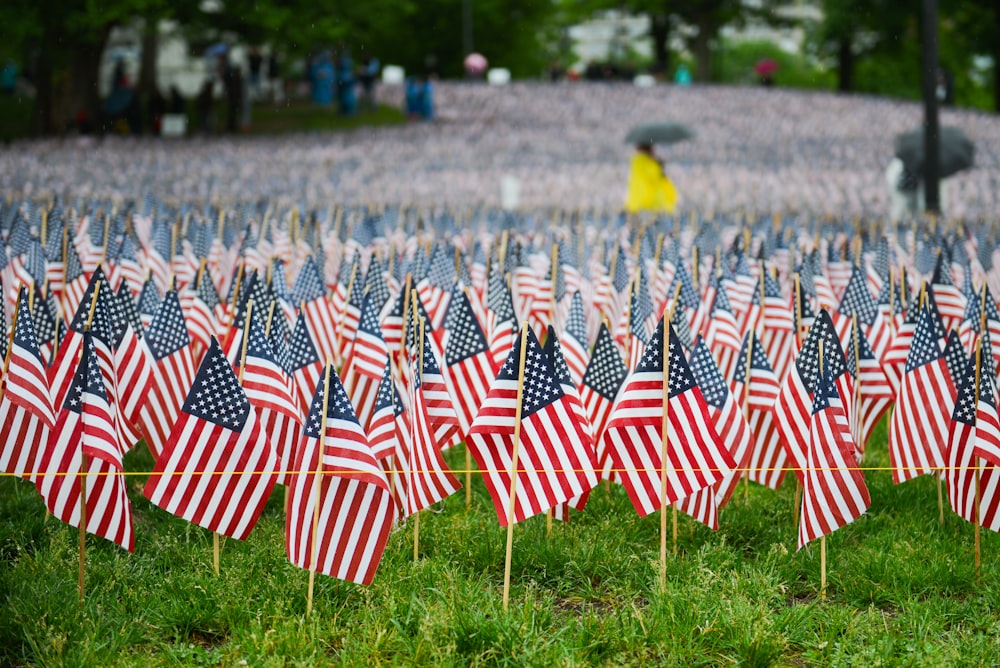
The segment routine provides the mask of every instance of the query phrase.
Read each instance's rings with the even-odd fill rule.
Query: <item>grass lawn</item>
[[[348,130],[362,127],[401,124],[407,120],[402,110],[394,106],[380,105],[372,112],[359,110],[357,114],[349,117],[338,114],[335,108],[319,108],[303,100],[276,106],[272,104],[259,104],[254,107],[249,135],[267,135],[291,132]],[[0,144],[31,136],[34,100],[22,97],[0,96]],[[217,101],[215,108],[215,128],[220,129],[225,128],[225,101]],[[188,127],[190,136],[195,136],[200,126],[192,104],[188,104]]]
[[[638,519],[621,488],[596,490],[587,511],[546,534],[544,517],[537,517],[515,527],[511,611],[505,615],[501,605],[505,530],[500,529],[480,478],[474,479],[472,509],[466,512],[461,492],[421,518],[419,563],[412,562],[412,529],[409,523],[392,535],[374,584],[366,588],[318,576],[314,614],[305,618],[307,574],[285,561],[283,541],[283,491],[279,487],[249,541],[224,543],[221,576],[213,576],[211,534],[151,506],[140,494],[145,477],[129,478],[137,540],[134,556],[97,537],[87,537],[87,600],[77,604],[77,530],[45,517],[43,504],[28,482],[0,478],[0,665],[402,665],[679,665],[919,665],[994,664],[1000,654],[999,536],[983,531],[983,581],[974,583],[972,526],[947,511],[945,527],[939,527],[935,480],[926,477],[895,487],[888,471],[869,471],[872,508],[864,518],[828,538],[829,599],[819,601],[819,544],[797,553],[792,484],[778,492],[752,487],[748,503],[740,495],[720,515],[720,531],[713,533],[681,515],[679,554],[669,559],[667,591],[656,590],[659,516]],[[864,465],[888,466],[883,422]],[[151,460],[142,447],[126,457],[126,470],[150,470]],[[461,448],[448,456],[456,469],[465,463]]]

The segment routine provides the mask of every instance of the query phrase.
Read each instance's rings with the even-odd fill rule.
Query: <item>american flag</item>
[[[805,463],[807,468],[804,477],[798,544],[799,550],[813,540],[831,533],[860,517],[870,505],[870,495],[854,455],[856,449],[841,398],[824,355],[823,373],[817,382],[817,388],[814,395]]]
[[[895,393],[891,383],[883,370],[883,366],[871,348],[865,335],[858,327],[852,327],[852,333],[847,346],[847,371],[854,378],[855,400],[859,415],[855,415],[852,421],[853,435],[860,459],[875,428],[895,400]],[[858,412],[852,406],[849,413]]]
[[[134,547],[130,502],[127,495],[120,449],[113,424],[113,414],[91,333],[82,334],[82,354],[53,431],[53,438],[42,456],[39,473],[44,474],[37,482],[38,489],[52,515],[74,527],[80,524],[81,475],[86,489],[86,531],[112,541],[131,551]]]
[[[585,311],[582,297],[580,292],[576,290],[571,298],[567,317],[560,342],[564,352],[571,376],[575,384],[579,387],[585,373],[590,358],[588,342]]]
[[[796,359],[785,378],[774,406],[774,415],[785,446],[790,464],[801,482],[807,454],[804,446],[808,443],[813,396],[820,381],[820,342],[823,342],[823,368],[828,371],[835,383],[842,399],[846,404],[853,396],[850,377],[846,372],[846,361],[829,312],[823,309],[816,318]]]
[[[47,364],[52,360],[55,349],[56,340],[62,341],[67,329],[65,320],[61,318],[53,291],[50,289],[46,292],[38,291],[32,313],[40,352]],[[0,348],[6,346],[5,340]],[[0,322],[4,317],[0,315]]]
[[[412,360],[422,359],[419,378],[429,420],[430,429],[433,440],[439,449],[454,445],[461,436],[460,425],[453,398],[440,368],[437,355],[432,350],[430,333],[425,332],[422,343],[424,348],[419,358],[415,351]]]
[[[945,264],[944,252],[939,252],[933,276],[931,280],[931,291],[946,332],[959,326],[964,315],[966,306],[966,298],[955,285],[951,275],[950,268]]]
[[[143,284],[145,275],[137,257],[135,245],[130,234],[125,234],[122,238],[118,246],[115,258],[115,265],[120,278],[128,282],[130,286],[135,286],[136,291]],[[134,299],[137,293],[133,292],[132,297]]]
[[[445,374],[454,392],[454,406],[457,414],[462,436],[468,434],[475,416],[486,397],[496,372],[493,367],[484,333],[473,311],[467,294],[463,291],[452,297],[449,307],[450,330],[445,349]]]
[[[354,406],[357,418],[363,427],[367,427],[372,414],[379,383],[383,372],[384,360],[389,350],[383,338],[376,305],[370,298],[366,297],[362,300],[361,318],[355,332],[354,338],[343,368],[343,384]]]
[[[944,464],[944,451],[948,439],[949,418],[954,407],[956,393],[934,330],[933,315],[926,306],[919,313],[911,347],[907,358],[904,377],[896,401],[889,428],[889,451],[894,483],[898,484],[920,475],[939,471]]]
[[[187,328],[194,343],[201,352],[208,349],[212,336],[221,335],[221,326],[216,316],[216,309],[219,305],[219,299],[211,280],[207,268],[203,268],[197,277],[196,283],[181,292],[180,298]]]
[[[289,364],[299,399],[299,406],[303,411],[309,407],[312,396],[310,388],[315,388],[322,378],[324,364],[319,355],[309,332],[304,315],[300,313],[288,342],[289,356]]]
[[[338,359],[343,359],[346,355],[349,344],[355,339],[362,314],[364,294],[363,279],[361,272],[361,257],[356,253],[349,282],[350,290],[341,309],[333,308],[333,314],[339,324],[329,335],[334,338]]]
[[[705,325],[704,340],[717,362],[720,370],[726,378],[731,377],[733,369],[741,344],[738,326],[724,287],[720,285],[717,292],[714,306],[710,318]]]
[[[18,299],[9,357],[3,357],[7,362],[6,374],[0,384],[0,433],[5,435],[0,445],[0,471],[21,476],[34,480],[38,464],[38,457],[48,440],[49,432],[55,425],[55,416],[44,362],[39,351],[33,322],[28,305],[27,290],[23,285]],[[8,338],[3,334],[5,345]]]
[[[592,427],[585,409],[582,405],[576,385],[573,381],[566,363],[562,347],[553,326],[549,325],[545,344],[543,349],[565,396],[564,400],[571,408],[572,413],[580,424],[584,427],[587,437],[586,447],[590,452],[591,461],[596,463],[597,459]],[[589,490],[582,494],[569,500],[564,504],[556,505],[554,514],[557,519],[569,520],[568,508],[574,508],[582,511],[589,497]]]
[[[133,328],[134,304],[127,285],[123,283],[118,293],[111,298],[108,305],[111,325],[114,376],[113,403],[115,414],[115,423],[122,447],[126,451],[143,438],[141,430],[141,407],[147,400],[152,374],[152,364],[148,350]]]
[[[613,461],[618,477],[623,483],[633,505],[641,517],[659,509],[662,500],[671,504],[721,480],[736,464],[713,424],[706,401],[684,357],[682,345],[670,329],[667,352],[669,363],[665,373],[663,320],[661,320],[636,371],[629,377],[612,412],[603,439]],[[662,438],[664,412],[668,409],[668,442],[664,444]],[[663,386],[668,380],[668,405],[664,407]],[[667,489],[661,488],[661,473],[665,469]]]
[[[518,326],[511,293],[501,274],[498,266],[494,264],[494,268],[490,278],[487,298],[489,347],[493,368],[499,369],[505,362],[513,346]]]
[[[597,337],[592,356],[585,372],[580,388],[580,397],[588,418],[595,441],[601,479],[613,479],[611,472],[613,464],[604,442],[603,437],[607,422],[621,387],[628,375],[628,371],[606,325],[602,321]]]
[[[769,360],[774,360],[773,368],[776,378],[782,379],[793,361],[795,352],[795,317],[786,300],[782,297],[778,283],[770,274],[762,268],[761,272],[763,287],[763,296],[760,289],[754,291],[749,320],[753,323],[761,344]]]
[[[891,332],[876,303],[866,285],[861,269],[855,266],[850,280],[843,294],[839,309],[839,316],[835,321],[838,327],[838,335],[842,343],[846,347],[851,336],[852,316],[857,316],[858,325],[863,331],[877,357],[881,359],[891,340]]]
[[[427,275],[417,283],[416,288],[422,302],[426,309],[434,329],[438,329],[442,326],[450,297],[450,289],[455,279],[454,259],[450,257],[445,245],[439,244],[434,248],[429,261]]]
[[[946,476],[951,507],[961,517],[970,522],[976,522],[975,495],[975,467],[980,467],[980,522],[989,528],[996,522],[1000,503],[998,468],[994,467],[1000,464],[1000,417],[997,413],[995,381],[988,373],[981,373],[986,368],[981,363],[986,359],[985,350],[980,349],[966,360],[966,364],[960,377],[957,397],[949,428],[947,453],[948,467]]]
[[[160,305],[162,298],[156,285],[152,278],[148,278],[142,285],[142,288],[137,299],[137,308],[144,328],[148,328]]]
[[[312,340],[321,359],[334,359],[335,335],[337,330],[331,305],[325,294],[325,285],[314,258],[310,256],[300,271],[293,287],[292,294],[295,303],[300,305],[300,316],[304,318]]]
[[[382,460],[393,455],[398,444],[402,439],[404,429],[406,435],[409,435],[408,419],[406,415],[406,410],[391,371],[391,363],[388,355],[384,364],[383,374],[379,384],[372,416],[368,430],[368,440],[376,459]],[[408,440],[406,450],[409,450]]]
[[[527,327],[518,339],[500,370],[472,427],[467,444],[482,472],[501,526],[521,521],[581,495],[598,483],[591,451],[586,446],[589,436],[572,411],[553,369],[533,332]],[[512,478],[515,424],[519,383],[523,387],[520,434],[516,475],[517,485],[513,516],[510,516],[510,486]],[[519,378],[519,364],[524,344],[525,368],[523,378]]]
[[[301,416],[293,380],[279,364],[268,340],[256,309],[252,310],[247,330],[246,357],[242,375],[242,386],[249,402],[257,410],[261,426],[277,456],[280,467],[277,483],[285,484],[286,472],[290,469],[301,426]]]
[[[143,492],[148,499],[168,512],[217,533],[242,540],[246,538],[254,526],[275,484],[278,460],[261,428],[255,411],[249,402],[217,340],[213,339],[184,402],[180,413]]]
[[[915,306],[909,309],[905,317],[896,329],[892,342],[882,358],[883,368],[896,395],[902,383],[906,361],[912,342],[917,320],[920,310]]]
[[[412,412],[410,426],[412,433],[409,442],[410,449],[401,455],[407,463],[404,479],[405,485],[406,515],[412,514],[429,507],[456,492],[461,486],[442,458],[441,449],[445,442],[438,439],[435,419],[432,415],[431,402],[435,400],[436,393],[426,384],[427,358],[422,364],[418,357],[410,361],[413,381]],[[429,354],[429,349],[425,348],[425,355]]]
[[[154,457],[158,458],[178,418],[182,406],[195,378],[195,363],[178,296],[175,291],[169,291],[160,306],[143,339],[150,352],[152,364],[152,379],[146,400],[140,410],[140,425],[145,436],[146,443]]]
[[[286,554],[293,565],[333,577],[365,585],[372,582],[386,544],[395,514],[388,482],[378,465],[344,390],[332,367],[327,365],[325,375],[316,386],[296,455],[288,493],[288,508],[286,526]]]
[[[777,490],[783,482],[786,472],[787,452],[775,419],[774,408],[781,386],[771,367],[761,342],[754,335],[748,367],[747,360],[750,335],[747,334],[737,360],[732,386],[737,402],[742,406],[746,400],[746,416],[753,438],[753,447],[748,463],[748,475],[750,480]]]
[[[379,314],[391,298],[391,292],[386,280],[384,268],[378,259],[373,257],[369,265],[365,282],[365,293],[373,302]]]
[[[968,360],[968,355],[962,344],[958,331],[953,329],[949,332],[944,345],[943,353],[948,371],[954,387],[957,389],[960,383],[960,380],[964,373]]]
[[[689,362],[690,368],[695,380],[701,388],[708,410],[723,443],[727,444],[729,452],[739,469],[744,469],[749,465],[753,442],[751,432],[735,395],[730,392],[710,352],[702,340],[692,350]],[[718,528],[717,511],[728,503],[738,484],[740,470],[728,473],[713,486],[703,488],[678,502],[680,509],[714,530]]]

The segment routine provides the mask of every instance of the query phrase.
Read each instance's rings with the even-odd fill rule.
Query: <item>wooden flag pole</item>
[[[699,250],[697,246],[693,246],[692,251],[692,283],[697,293],[700,294],[699,283],[700,264],[699,257]]]
[[[323,455],[325,446],[331,376],[331,361],[328,356],[325,367],[322,416],[317,462],[313,487],[313,510],[310,540],[310,563],[307,596],[307,603],[306,616],[310,615],[313,607],[315,574],[316,576],[318,558],[316,552],[318,528],[320,511],[320,497],[323,467]]]
[[[859,337],[860,335],[857,320],[857,314],[852,314],[852,326],[853,348],[855,364],[856,380],[854,391],[854,399],[855,421],[858,432],[856,436],[857,448],[861,453],[862,459],[865,451],[865,446],[862,422],[861,411],[862,403],[861,398],[862,388],[861,367]]]
[[[800,277],[796,272],[794,279],[794,293],[796,320],[795,327],[795,337],[797,354],[800,351],[803,343],[801,334],[802,328],[802,311],[801,307],[802,301]],[[796,484],[794,498],[794,509],[797,514],[800,510],[800,502],[802,490],[802,486],[798,475],[796,475]]]
[[[820,552],[821,578],[820,597],[824,602],[826,599],[827,572],[826,565],[826,535],[822,534],[820,541]],[[819,382],[822,383],[824,363],[824,351],[823,340],[820,338],[818,351],[819,371]]]
[[[975,478],[974,553],[975,581],[979,584],[981,572],[981,494],[980,479],[981,473],[979,463],[975,461]],[[978,406],[981,377],[982,349],[982,328],[976,346],[975,389],[974,400]],[[982,290],[985,297],[985,284]]]
[[[88,459],[81,447],[81,469],[79,479],[80,505],[79,532],[78,592],[80,605],[84,602],[85,582],[85,555],[87,514],[86,482]],[[95,286],[84,330],[88,332],[91,326],[101,285],[101,280],[96,280]],[[87,352],[82,350],[81,356]]]
[[[423,354],[425,342],[425,319],[421,316],[419,325],[418,370],[421,380],[422,380],[424,356]],[[419,560],[419,528],[420,510],[413,513],[414,520],[413,533],[413,559],[415,563]],[[416,445],[416,418],[411,419],[411,451]],[[416,406],[416,381],[411,384],[414,389],[414,396],[410,406]],[[411,469],[415,466],[412,456],[409,465]]]
[[[661,347],[661,357],[663,365],[662,402],[661,435],[660,490],[661,513],[660,522],[660,553],[659,584],[661,593],[666,591],[666,550],[667,494],[666,490],[667,474],[668,427],[669,423],[669,376],[670,370],[669,345],[670,323],[673,318],[674,309],[679,295],[680,283],[677,284],[667,315],[664,320]],[[673,554],[676,555],[677,547],[677,521],[676,508],[674,504],[672,513],[673,541]]]
[[[748,341],[745,372],[743,381],[744,385],[742,401],[742,410],[744,418],[749,425],[749,405],[751,374],[752,352],[754,344],[755,333],[752,327],[748,332]],[[744,501],[748,503],[749,497],[749,470],[745,468],[742,474],[744,485]]]
[[[503,609],[506,613],[509,608],[509,602],[511,567],[513,533],[516,510],[517,479],[524,385],[524,377],[528,329],[526,323],[522,323],[521,329],[518,374],[518,383],[515,410],[515,416],[512,459],[508,509],[503,594]]]

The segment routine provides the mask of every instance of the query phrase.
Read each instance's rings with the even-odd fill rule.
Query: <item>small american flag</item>
[[[954,407],[956,393],[943,355],[934,332],[933,314],[925,305],[918,317],[911,347],[907,358],[904,377],[896,401],[896,407],[892,414],[889,431],[889,451],[894,483],[898,484],[923,474],[938,472],[944,464],[944,451],[947,442],[950,416]]]
[[[895,400],[895,394],[891,383],[883,370],[883,365],[872,350],[864,333],[859,328],[852,328],[852,334],[847,346],[847,371],[854,378],[857,397],[857,407],[860,413],[852,419],[853,434],[858,450],[858,459],[862,456],[869,439],[875,428]],[[855,412],[852,405],[849,415]]]
[[[115,432],[112,409],[91,334],[86,331],[82,336],[82,355],[53,431],[54,437],[42,457],[40,472],[45,474],[36,484],[52,515],[73,526],[80,526],[80,475],[85,476],[87,506],[85,531],[112,541],[133,552],[134,546],[130,502],[127,495],[120,450]],[[82,467],[86,458],[86,472]]]
[[[777,490],[782,484],[786,472],[787,452],[775,419],[774,408],[781,386],[771,367],[761,341],[754,335],[748,368],[747,361],[747,347],[750,343],[749,336],[744,341],[734,372],[732,388],[735,396],[741,405],[746,400],[747,418],[754,440],[754,446],[748,463],[750,480]]]
[[[388,481],[379,466],[332,366],[326,366],[327,383],[321,378],[315,389],[290,478],[286,533],[286,553],[292,564],[333,577],[365,585],[372,582],[383,553],[395,514]],[[313,518],[318,517],[315,535]]]
[[[474,313],[468,295],[463,291],[452,298],[449,308],[450,330],[445,349],[445,374],[450,385],[454,390],[454,406],[457,414],[462,436],[468,434],[475,416],[486,397],[496,372],[493,368],[485,335]]]
[[[322,377],[324,363],[320,358],[307,327],[305,316],[300,313],[288,342],[289,358],[289,364],[299,399],[299,406],[307,408],[310,404],[313,390]]]
[[[468,445],[482,472],[501,526],[524,520],[580,495],[593,488],[598,483],[590,452],[586,446],[589,435],[574,415],[551,365],[533,332],[527,328],[524,378],[519,380],[519,364],[522,343],[519,337],[498,374],[470,432]],[[512,473],[517,396],[519,383],[523,384],[520,439],[517,471]],[[517,475],[517,489],[513,517],[509,517],[511,475]]]
[[[242,540],[246,538],[256,523],[276,482],[277,458],[260,426],[256,413],[247,398],[217,340],[213,339],[184,402],[182,409],[143,492],[154,504],[175,515],[217,533]]]
[[[6,436],[0,446],[0,471],[26,477],[34,481],[37,472],[38,458],[48,439],[49,431],[55,424],[55,416],[44,363],[39,351],[33,322],[28,305],[27,289],[22,286],[17,304],[16,323],[12,332],[10,354],[7,358],[7,373],[2,380],[0,404],[0,432]]]
[[[242,386],[250,403],[258,412],[261,426],[277,456],[281,471],[278,477],[278,483],[286,483],[286,473],[291,467],[294,449],[298,441],[301,424],[301,416],[292,379],[278,363],[254,307],[247,330],[246,355],[242,378]]]
[[[850,377],[846,372],[846,361],[830,313],[824,309],[819,313],[794,363],[783,382],[774,407],[774,414],[786,448],[789,461],[801,481],[807,454],[805,448],[809,438],[809,423],[812,412],[812,399],[820,380],[820,341],[823,343],[823,366],[833,379],[843,401],[847,404],[853,396]]]
[[[827,535],[860,517],[870,505],[870,496],[854,455],[856,449],[843,405],[832,375],[827,369],[824,356],[824,372],[819,379],[813,402],[806,462],[807,469],[804,476],[798,545],[799,550],[812,540]]]
[[[301,305],[300,316],[303,316],[311,338],[321,359],[333,359],[335,352],[335,334],[337,330],[333,311],[325,293],[325,285],[314,258],[310,256],[300,271],[292,290],[292,295],[296,305]]]
[[[668,346],[664,352],[664,327],[662,318],[635,372],[629,377],[613,410],[603,439],[631,501],[640,517],[660,509],[661,499],[671,504],[719,481],[736,465],[715,427],[708,411],[708,406],[683,354],[683,349],[675,334],[669,333]],[[663,460],[662,422],[664,415],[663,386],[668,379],[668,427],[667,460]],[[666,490],[661,487],[661,469],[666,471]],[[670,356],[666,373],[663,352]]]
[[[628,375],[628,371],[606,325],[602,323],[599,329],[592,356],[585,372],[580,388],[580,398],[586,412],[596,444],[597,458],[602,479],[613,479],[611,472],[613,465],[610,455],[606,449],[603,437],[607,422],[621,387]]]
[[[184,320],[178,296],[175,291],[169,291],[163,301],[143,340],[148,347],[153,367],[152,380],[146,400],[140,411],[140,424],[151,452],[156,459],[164,447],[195,377],[195,363],[190,346],[191,341]]]
[[[580,386],[590,358],[587,331],[585,310],[581,293],[576,290],[571,298],[565,326],[562,333],[561,342],[569,370],[575,385]]]
[[[359,421],[363,427],[367,427],[374,407],[375,397],[382,374],[385,358],[389,351],[378,322],[377,307],[370,298],[366,297],[362,300],[361,317],[343,368],[343,384],[353,404]]]

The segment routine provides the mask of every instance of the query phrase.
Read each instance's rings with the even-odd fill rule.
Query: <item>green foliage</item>
[[[714,63],[713,80],[728,83],[757,83],[757,76],[754,71],[754,64],[763,59],[773,59],[780,65],[773,77],[776,86],[809,89],[833,89],[835,82],[835,74],[810,62],[806,57],[800,54],[790,54],[770,41],[755,41],[737,42],[725,41],[717,52]]]
[[[500,528],[480,477],[474,478],[472,508],[466,512],[461,492],[421,517],[421,560],[413,564],[411,523],[393,532],[374,585],[364,588],[319,576],[313,616],[305,617],[306,573],[286,563],[283,544],[283,491],[278,488],[248,542],[225,541],[219,578],[212,575],[211,535],[150,505],[140,494],[144,477],[129,478],[137,538],[134,556],[94,536],[87,539],[87,598],[81,607],[76,600],[77,531],[49,518],[28,482],[0,478],[0,665],[310,666],[315,665],[777,665],[989,665],[1000,651],[995,629],[1000,622],[1000,536],[984,530],[982,582],[975,583],[972,561],[973,528],[947,511],[944,527],[937,524],[936,480],[926,477],[895,487],[889,475],[883,422],[865,459],[873,504],[865,517],[828,537],[828,599],[819,600],[819,544],[797,551],[793,483],[775,492],[751,485],[748,503],[738,495],[722,513],[717,534],[681,515],[677,557],[668,558],[667,591],[656,589],[659,516],[637,519],[621,487],[594,490],[587,511],[547,533],[543,517],[517,525],[514,534],[511,611],[501,610],[505,529]],[[152,462],[142,447],[127,456],[126,470],[150,470]],[[455,468],[463,464],[461,448],[447,456]]]

